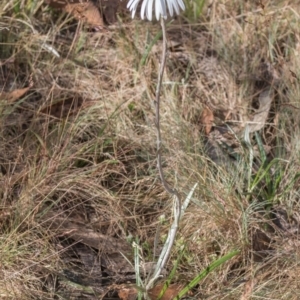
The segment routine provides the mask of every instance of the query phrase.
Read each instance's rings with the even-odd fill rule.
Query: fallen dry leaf
[[[103,19],[97,6],[90,0],[79,1],[77,0],[46,0],[46,3],[55,8],[57,8],[65,11],[68,13],[72,14],[77,20],[82,21],[86,23],[96,29],[103,29],[104,27]]]
[[[50,115],[57,118],[65,118],[68,116],[76,114],[84,104],[84,99],[78,96],[79,97],[74,96],[76,97],[71,97],[59,102],[49,105],[41,110],[40,113],[44,114],[45,115]]]
[[[201,118],[201,123],[203,126],[205,130],[205,133],[208,135],[210,132],[211,131],[214,120],[214,116],[212,111],[207,107],[205,107],[202,113]]]
[[[184,286],[184,284],[171,284],[166,290],[164,294],[160,299],[163,300],[171,300],[175,297],[176,297],[179,292],[181,291]],[[159,284],[158,284],[150,290],[149,289],[148,294],[151,300],[157,300],[160,293],[163,288],[164,284],[165,283],[161,283]]]
[[[123,288],[118,291],[118,295],[120,299],[125,300],[135,300],[137,296],[137,288],[136,290],[133,286],[133,288]]]
[[[264,127],[267,120],[271,105],[273,98],[273,94],[271,88],[269,87],[260,93],[259,100],[259,107],[255,114],[254,113],[253,119],[252,121],[248,123],[249,130],[250,134],[252,132],[258,131]]]
[[[103,25],[103,20],[100,14],[99,10],[92,1],[89,1],[85,3],[67,4],[64,8],[64,10],[68,13],[72,14],[77,20],[86,22],[88,24],[97,29],[103,29],[104,23]]]
[[[116,253],[131,254],[131,248],[126,241],[116,238],[104,235],[95,231],[82,223],[81,220],[76,220],[71,218],[67,218],[61,210],[56,212],[49,212],[43,217],[46,219],[45,224],[46,225],[53,230],[55,230],[58,236],[65,236],[74,240],[82,243],[90,247],[103,251],[103,253]],[[125,258],[124,263],[128,264]]]
[[[0,100],[5,100],[9,103],[13,103],[14,102],[23,96],[33,85],[33,83],[32,79],[30,79],[29,86],[25,88],[20,89],[16,89],[10,92],[1,92],[0,90]]]
[[[172,300],[181,291],[184,286],[184,284],[171,284],[166,290],[164,294],[160,299],[163,300]],[[137,295],[137,288],[133,287],[127,288],[127,287],[119,290],[118,295],[122,300],[132,300],[136,299]],[[148,291],[148,296],[149,296],[151,300],[157,300],[160,294],[160,293],[164,286],[164,283],[160,283]]]

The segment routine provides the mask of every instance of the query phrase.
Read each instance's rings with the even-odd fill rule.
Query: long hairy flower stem
[[[161,24],[163,35],[163,45],[162,58],[159,72],[157,88],[156,89],[156,97],[155,102],[156,114],[156,118],[157,140],[157,166],[162,183],[163,186],[168,193],[175,196],[175,195],[179,196],[178,193],[175,188],[173,188],[166,182],[163,171],[162,166],[162,160],[161,149],[162,143],[160,123],[160,94],[162,85],[162,81],[165,68],[167,53],[167,39],[165,21],[162,17],[161,19]]]
[[[165,266],[170,254],[175,238],[180,218],[181,208],[181,203],[179,194],[176,189],[171,187],[166,181],[164,175],[162,167],[162,156],[161,151],[162,144],[160,122],[160,94],[162,86],[162,82],[167,56],[167,38],[165,21],[163,17],[161,17],[161,24],[163,36],[163,46],[161,63],[158,78],[158,82],[156,90],[155,109],[156,119],[157,141],[157,166],[162,184],[164,188],[174,199],[174,220],[169,232],[168,236],[159,258],[157,264],[156,268],[152,277],[149,281],[146,287],[146,291],[150,289],[153,285],[155,281],[159,278],[161,273]]]

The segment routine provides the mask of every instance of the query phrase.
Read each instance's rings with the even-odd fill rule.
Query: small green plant
[[[255,136],[256,140],[259,150],[260,157],[259,166],[258,170],[253,174],[251,174],[249,188],[248,192],[250,198],[252,197],[256,199],[256,201],[266,203],[266,208],[270,208],[285,194],[290,190],[299,177],[300,173],[298,172],[291,178],[288,179],[289,183],[285,184],[283,188],[281,188],[282,182],[284,179],[289,162],[283,158],[285,153],[280,153],[279,150],[276,153],[275,157],[270,160],[268,160],[266,152],[263,146],[263,143],[260,135],[256,131]],[[275,149],[279,149],[283,148],[279,144]],[[253,173],[253,167],[252,170]]]

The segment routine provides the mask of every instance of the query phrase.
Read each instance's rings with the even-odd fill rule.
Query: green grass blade
[[[181,298],[189,291],[194,287],[203,279],[210,273],[215,269],[229,260],[236,255],[240,253],[239,249],[234,251],[218,259],[210,265],[203,271],[199,274],[183,289],[182,289],[174,299],[174,300],[178,300]]]

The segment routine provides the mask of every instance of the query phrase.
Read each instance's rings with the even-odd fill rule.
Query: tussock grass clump
[[[149,274],[149,264],[157,259],[172,220],[172,202],[159,182],[156,165],[156,134],[154,124],[154,100],[161,45],[160,25],[128,20],[128,15],[120,14],[117,21],[105,31],[95,32],[75,22],[70,16],[51,9],[41,1],[11,1],[0,4],[0,196],[0,294],[3,299],[80,299],[117,298],[117,292],[123,282],[135,282],[131,241],[139,241],[144,278]],[[204,4],[201,16],[197,10],[200,6],[187,5],[187,11],[168,25],[169,53],[162,89],[161,122],[163,141],[163,166],[167,179],[185,196],[197,181],[198,185],[191,203],[180,223],[179,232],[169,264],[165,271],[167,277],[175,261],[179,261],[173,282],[187,284],[215,260],[235,250],[241,250],[239,254],[210,273],[190,293],[196,299],[298,299],[299,211],[298,195],[299,185],[299,29],[299,4],[274,1],[259,4],[254,1],[224,0]],[[264,97],[267,89],[271,98]]]

